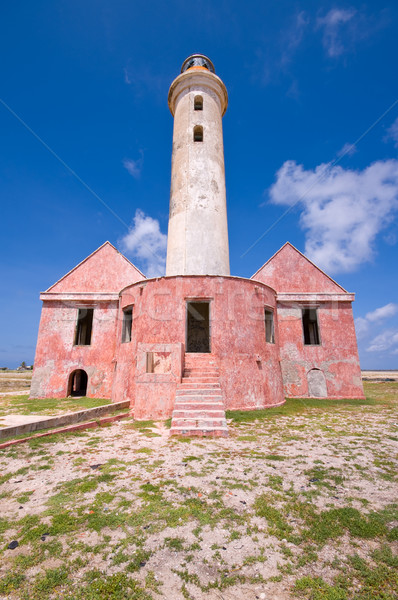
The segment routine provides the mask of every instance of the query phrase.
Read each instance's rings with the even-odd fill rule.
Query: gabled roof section
[[[144,275],[123,255],[108,241],[107,241],[90,255],[49,288],[45,292],[62,293],[118,293],[120,290],[128,285],[145,279]]]
[[[277,292],[306,293],[348,293],[346,290],[325,273],[289,242],[287,242],[250,278],[259,281],[274,288]]]

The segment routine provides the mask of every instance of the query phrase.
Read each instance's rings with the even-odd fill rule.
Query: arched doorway
[[[308,395],[311,397],[327,397],[327,388],[325,376],[322,370],[314,368],[309,371],[307,375],[308,387]]]
[[[69,378],[68,391],[68,396],[76,397],[77,396],[86,396],[87,390],[88,377],[86,371],[79,369],[72,372]]]

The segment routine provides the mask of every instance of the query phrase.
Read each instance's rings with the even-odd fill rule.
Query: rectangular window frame
[[[121,339],[121,343],[130,343],[132,340],[132,333],[133,311],[133,305],[123,307],[122,331]]]
[[[188,322],[189,304],[204,303],[208,304],[209,308],[209,350],[206,354],[212,354],[212,306],[213,298],[208,298],[186,297],[185,300],[185,343],[186,353],[195,354],[195,352],[189,351],[188,348],[189,344],[188,339]]]
[[[301,315],[303,338],[303,342],[304,346],[320,346],[322,345],[318,311],[319,307],[317,306],[303,306],[301,309]],[[306,333],[306,314],[309,314],[312,310],[315,314],[315,319],[308,320],[309,326]],[[316,329],[313,331],[311,331],[311,327],[312,326],[316,325]],[[312,337],[314,341],[310,341]]]
[[[90,346],[92,342],[93,327],[94,307],[81,307],[77,308],[77,314],[74,338],[74,346]]]
[[[274,311],[271,307],[265,306],[264,309],[264,313],[265,335],[265,339],[266,343],[275,344],[275,332]]]

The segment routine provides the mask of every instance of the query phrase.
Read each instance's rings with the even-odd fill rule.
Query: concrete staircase
[[[219,369],[215,358],[209,353],[187,353],[185,357],[185,366],[182,381],[177,387],[175,404],[172,416],[171,435],[192,436],[228,436],[228,431],[219,378]]]

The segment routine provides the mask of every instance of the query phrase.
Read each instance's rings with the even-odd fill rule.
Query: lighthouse
[[[213,64],[209,58],[200,54],[194,54],[187,58],[182,65],[181,73],[171,84],[168,97],[168,104],[174,120],[169,223],[166,268],[166,276],[185,275],[213,275],[226,276],[230,275],[223,141],[222,118],[227,108],[228,98],[226,87],[220,78],[216,75]]]
[[[251,278],[230,276],[222,122],[228,103],[227,88],[216,74],[211,60],[202,54],[193,54],[185,60],[180,73],[170,85],[168,103],[174,122],[166,276],[147,278],[108,241],[40,295],[43,303],[31,390],[31,398],[63,398],[76,395],[128,403],[135,420],[171,419],[170,434],[227,436],[226,410],[255,410],[282,405],[287,398],[364,398],[351,303],[354,297],[287,242]]]

